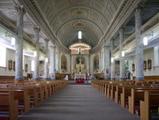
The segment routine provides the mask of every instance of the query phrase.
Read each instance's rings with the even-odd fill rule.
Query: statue
[[[81,57],[77,57],[76,60],[76,66],[75,64],[76,73],[84,73],[85,71],[84,58],[80,56]]]

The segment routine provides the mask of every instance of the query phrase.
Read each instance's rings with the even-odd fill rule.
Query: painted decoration
[[[8,70],[12,70],[12,66],[13,62],[12,60],[8,60]]]

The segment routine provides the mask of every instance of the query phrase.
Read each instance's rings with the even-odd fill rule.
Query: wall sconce
[[[121,51],[123,52],[121,53],[123,58],[125,55],[125,51]]]
[[[111,61],[112,64],[114,62],[114,58],[112,56]]]
[[[48,62],[48,58],[45,58],[45,62],[47,63]]]
[[[34,57],[38,56],[37,55],[37,51],[34,51]]]
[[[149,38],[145,37],[143,39],[143,45],[146,46],[148,45],[148,39]]]
[[[14,37],[11,37],[11,45],[14,46],[15,46],[15,41],[16,41]]]

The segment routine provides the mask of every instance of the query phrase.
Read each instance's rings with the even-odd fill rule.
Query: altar
[[[86,74],[75,74],[74,79],[76,83],[85,83],[86,79]]]

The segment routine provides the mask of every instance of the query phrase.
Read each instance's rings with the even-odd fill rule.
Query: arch
[[[67,59],[65,55],[63,53],[61,56],[61,71],[63,72],[67,72]]]
[[[94,56],[93,63],[93,70],[94,72],[98,72],[99,70],[99,55],[98,54]]]

